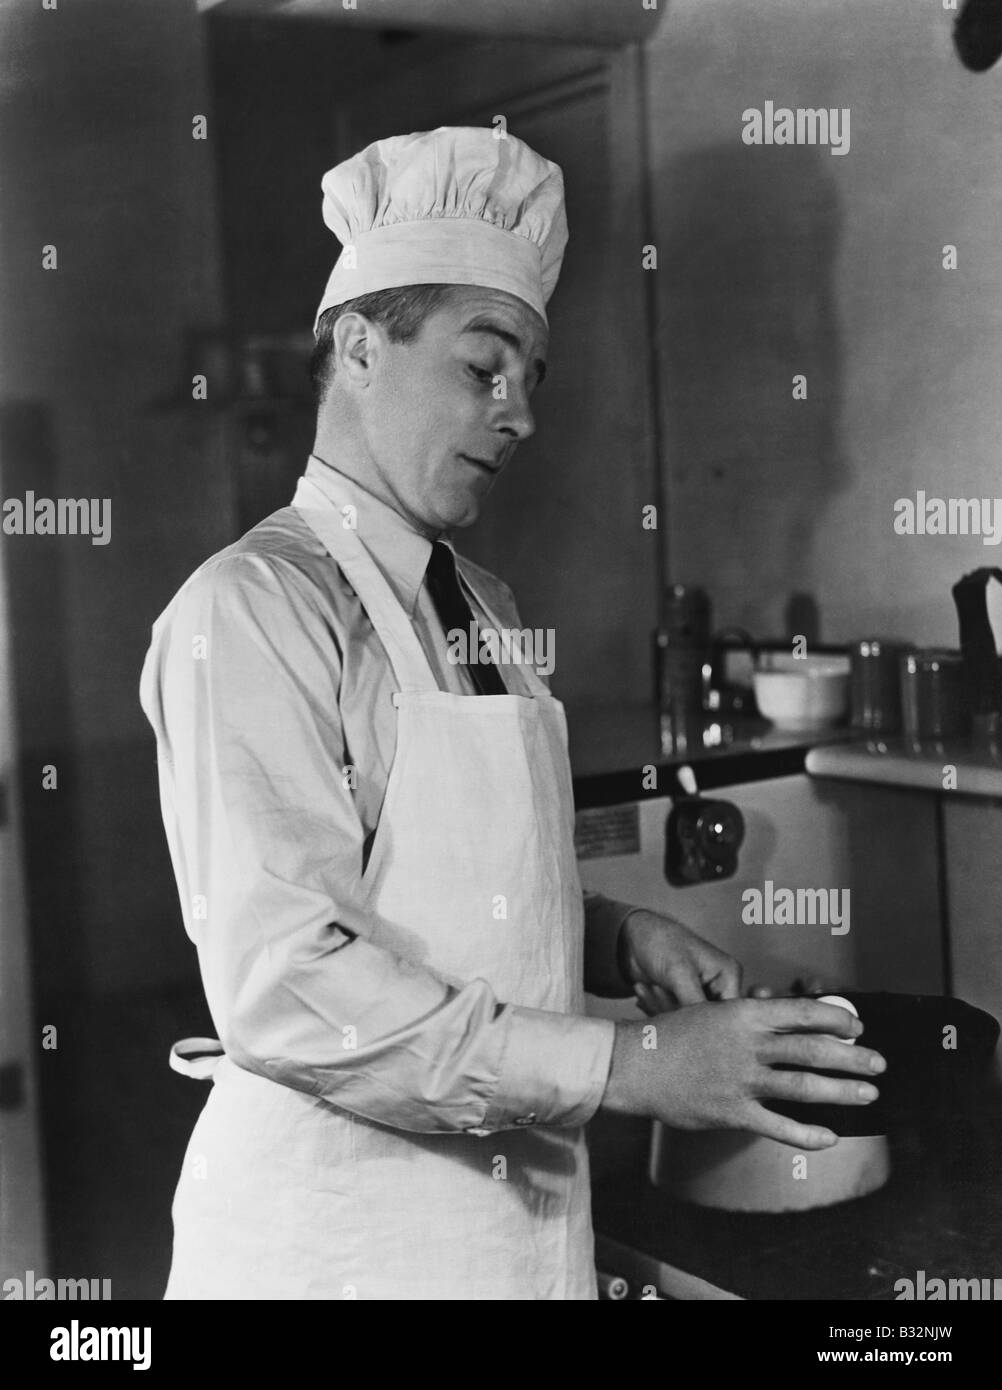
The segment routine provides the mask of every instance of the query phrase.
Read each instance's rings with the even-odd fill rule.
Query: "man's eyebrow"
[[[499,338],[518,353],[522,353],[523,347],[521,338],[514,332],[489,319],[476,319],[463,329],[464,333],[488,334]],[[544,380],[546,373],[546,364],[542,359],[536,358],[532,364],[536,372],[539,384]]]

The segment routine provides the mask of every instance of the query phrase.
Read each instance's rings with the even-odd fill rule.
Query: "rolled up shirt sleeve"
[[[614,1024],[507,1005],[480,979],[459,988],[373,942],[361,889],[367,839],[352,797],[353,775],[337,706],[342,657],[328,615],[295,566],[278,556],[232,551],[201,568],[158,622],[142,676],[141,702],[157,736],[163,816],[187,931],[197,947],[206,996],[223,1046],[236,1065],[375,1121],[413,1132],[488,1132],[530,1123],[576,1126],[589,1118],[602,1098],[611,1059]]]

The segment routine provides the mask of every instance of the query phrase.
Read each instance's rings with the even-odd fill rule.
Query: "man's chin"
[[[480,494],[475,496],[468,493],[452,499],[442,508],[443,528],[448,530],[465,528],[474,524],[478,519],[491,484]]]

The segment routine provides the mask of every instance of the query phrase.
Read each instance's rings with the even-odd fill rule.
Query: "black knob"
[[[666,827],[665,871],[668,881],[678,886],[729,877],[737,870],[738,852],[744,838],[744,820],[737,807],[725,801],[703,799],[697,796],[680,798],[673,804]]]

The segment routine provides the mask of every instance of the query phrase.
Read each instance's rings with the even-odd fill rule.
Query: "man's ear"
[[[361,387],[367,386],[374,370],[381,358],[386,336],[380,326],[359,313],[351,312],[341,316],[333,327],[333,347],[336,375],[347,383]]]

